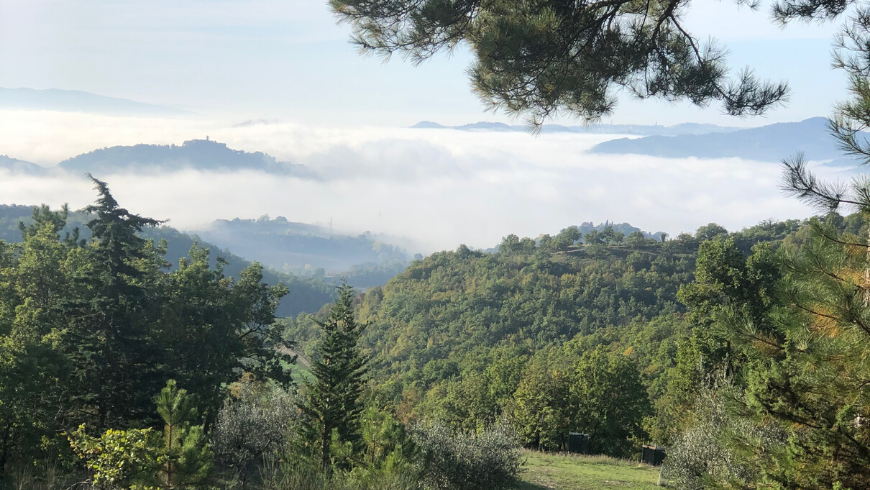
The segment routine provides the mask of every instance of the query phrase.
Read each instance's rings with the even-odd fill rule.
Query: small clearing
[[[519,488],[523,490],[590,490],[611,489],[634,490],[652,490],[657,488],[659,469],[637,462],[601,456],[587,456],[556,454],[526,451],[525,456],[526,460],[521,477],[522,483]]]

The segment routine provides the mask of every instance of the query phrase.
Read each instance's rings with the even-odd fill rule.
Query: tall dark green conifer
[[[149,418],[151,410],[149,393],[158,391],[163,381],[152,361],[157,358],[156,343],[147,338],[155,315],[155,295],[147,293],[159,279],[160,268],[164,266],[162,255],[145,240],[137,235],[143,228],[159,225],[159,221],[132,214],[120,207],[111,194],[106,183],[91,177],[100,196],[96,204],[84,209],[95,217],[86,224],[92,233],[81,264],[73,278],[74,298],[67,306],[66,312],[69,323],[66,339],[67,349],[75,367],[75,376],[81,384],[77,403],[89,413],[98,428],[121,427],[131,418]]]
[[[311,371],[316,381],[305,385],[307,393],[301,408],[308,422],[302,426],[303,436],[311,449],[312,454],[319,458],[323,468],[329,472],[332,465],[332,446],[334,439],[340,444],[351,444],[354,455],[363,451],[360,423],[360,418],[363,408],[360,398],[362,394],[367,375],[367,358],[361,353],[358,342],[364,327],[355,321],[353,306],[353,288],[345,283],[338,288],[339,296],[332,308],[328,320],[318,325],[324,330],[319,350],[319,358],[313,362]]]

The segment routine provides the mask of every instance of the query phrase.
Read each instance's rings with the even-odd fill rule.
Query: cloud
[[[733,231],[769,218],[787,219],[809,216],[813,211],[779,191],[781,169],[777,164],[739,160],[666,159],[623,155],[592,155],[584,152],[610,135],[483,133],[437,130],[365,128],[350,129],[313,127],[290,123],[255,124],[234,128],[236,122],[193,119],[118,118],[75,114],[12,112],[0,114],[0,153],[46,165],[99,147],[140,143],[178,144],[188,138],[209,136],[235,149],[263,151],[283,160],[304,164],[322,177],[316,181],[249,171],[216,173],[182,170],[161,174],[102,174],[123,206],[146,216],[171,220],[170,224],[181,229],[196,229],[216,218],[284,216],[293,221],[327,223],[332,220],[336,228],[352,232],[369,231],[413,238],[422,252],[456,248],[460,243],[488,248],[510,233],[526,236],[558,232],[561,228],[586,221],[627,221],[648,231],[689,232],[714,221]],[[95,199],[87,181],[56,173],[40,178],[0,173],[0,202],[26,204],[48,203],[55,206],[68,202],[76,209]]]

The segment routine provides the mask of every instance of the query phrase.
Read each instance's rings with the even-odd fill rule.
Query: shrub
[[[257,466],[263,462],[264,457],[285,452],[290,444],[293,424],[299,413],[293,398],[289,393],[279,388],[268,389],[249,381],[240,383],[237,399],[228,399],[218,414],[211,436],[211,445],[217,462],[234,470],[243,481],[256,472]]]
[[[785,446],[788,436],[782,428],[770,422],[762,423],[735,412],[740,407],[745,405],[745,394],[727,381],[721,387],[704,387],[696,399],[696,423],[680,434],[668,449],[661,476],[677,488],[683,490],[700,490],[723,487],[732,488],[748,488],[760,479],[762,467],[771,465],[775,457]]]
[[[159,436],[150,429],[108,430],[98,437],[93,437],[86,434],[84,424],[68,436],[72,449],[84,461],[86,466],[92,473],[92,484],[98,488],[115,489],[128,489],[149,488],[157,484],[155,476],[164,460],[160,452]]]
[[[434,423],[427,425],[416,425],[411,430],[412,438],[420,452],[419,474],[425,488],[432,490],[498,490],[511,487],[516,484],[521,463],[521,445],[515,432],[506,423],[496,424],[476,433],[454,431],[441,424]]]

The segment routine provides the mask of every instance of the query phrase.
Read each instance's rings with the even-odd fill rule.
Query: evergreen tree
[[[729,81],[724,51],[711,42],[704,44],[686,30],[682,17],[689,0],[667,0],[659,2],[552,0],[548,1],[482,0],[445,1],[441,0],[330,0],[333,10],[354,28],[354,41],[362,50],[387,56],[400,52],[418,63],[441,51],[453,49],[461,43],[467,43],[476,58],[469,70],[475,92],[492,107],[527,116],[535,124],[552,115],[562,111],[593,121],[609,113],[615,104],[614,90],[625,89],[642,98],[656,97],[670,101],[687,100],[702,106],[720,100],[729,114],[758,114],[786,97],[786,85],[759,82],[748,69]],[[810,3],[835,0],[805,0]]]
[[[868,342],[870,338],[870,241],[866,224],[870,215],[870,181],[865,176],[846,182],[824,182],[810,172],[802,154],[785,161],[785,188],[798,198],[829,214],[827,219],[813,221],[811,235],[799,250],[785,257],[787,276],[781,288],[789,315],[778,322],[783,339],[757,351],[760,356],[748,390],[761,411],[797,429],[792,431],[788,449],[782,458],[785,462],[770,477],[786,486],[833,488],[870,488],[870,423],[870,395],[867,390],[870,371]],[[852,99],[839,105],[829,125],[844,151],[865,166],[870,162],[870,142],[863,131],[870,127],[870,9],[860,4],[838,37],[833,63],[849,75]],[[829,0],[792,0],[778,4],[777,12],[783,19],[832,18],[842,14],[848,4]],[[835,226],[833,213],[844,208],[858,211],[865,225],[845,233]]]
[[[319,348],[319,358],[312,363],[311,371],[315,381],[305,384],[306,394],[304,402],[300,407],[308,422],[302,425],[302,435],[325,470],[329,471],[332,465],[332,443],[350,444],[355,457],[365,451],[361,434],[360,419],[363,408],[361,397],[367,377],[367,358],[361,353],[358,343],[364,327],[355,321],[353,305],[353,289],[345,283],[338,288],[338,297],[331,310],[327,321],[319,324],[323,332]]]
[[[163,444],[164,462],[162,476],[163,483],[169,488],[178,488],[201,483],[208,475],[212,466],[212,455],[206,441],[202,426],[192,424],[198,415],[193,398],[183,389],[178,388],[175,380],[169,380],[156,399],[157,411],[164,424]]]
[[[138,235],[144,228],[158,225],[160,221],[135,215],[120,207],[111,194],[106,183],[91,177],[100,196],[95,205],[88,206],[85,211],[95,216],[86,225],[92,232],[87,248],[76,258],[81,261],[73,274],[73,297],[64,308],[69,322],[65,337],[66,352],[74,364],[74,373],[79,383],[76,401],[90,416],[98,429],[125,426],[130,419],[147,419],[151,411],[149,394],[158,391],[161,381],[155,361],[159,356],[158,347],[151,334],[157,310],[155,290],[160,268],[166,266],[159,251]]]

